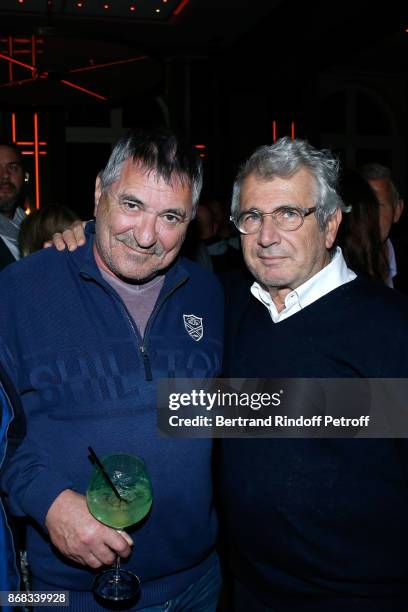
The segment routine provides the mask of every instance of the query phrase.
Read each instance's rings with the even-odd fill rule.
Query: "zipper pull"
[[[153,380],[150,362],[149,359],[147,352],[145,350],[144,346],[141,346],[140,349],[144,366],[145,372],[145,378],[148,382]]]

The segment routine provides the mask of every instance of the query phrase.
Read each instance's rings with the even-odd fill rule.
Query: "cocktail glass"
[[[86,496],[89,510],[95,518],[110,527],[120,530],[124,529],[139,522],[149,513],[152,503],[152,488],[149,476],[144,461],[137,456],[121,453],[116,453],[102,457],[102,464],[106,473],[97,465],[91,477]],[[101,572],[94,578],[93,593],[104,600],[119,602],[135,599],[140,591],[140,579],[133,573],[120,567],[120,558],[118,554],[113,568]],[[107,474],[117,491],[115,492],[106,475]]]

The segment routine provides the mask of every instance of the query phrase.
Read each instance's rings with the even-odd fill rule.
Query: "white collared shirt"
[[[329,264],[309,279],[286,296],[284,308],[279,313],[270,295],[259,283],[255,282],[251,287],[252,294],[267,308],[274,323],[277,323],[293,315],[338,287],[353,280],[356,276],[355,272],[348,268],[339,246],[337,247],[335,254]]]
[[[390,239],[388,238],[385,243],[387,253],[387,257],[389,266],[389,274],[386,282],[389,287],[394,288],[393,278],[397,275],[397,265],[394,247]]]

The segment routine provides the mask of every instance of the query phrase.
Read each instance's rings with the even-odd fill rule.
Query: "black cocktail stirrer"
[[[113,483],[110,477],[106,471],[105,468],[100,460],[91,446],[87,446],[92,459],[98,466],[102,472],[105,478],[111,487],[118,499],[127,503],[127,499],[126,501],[119,493],[117,489]]]

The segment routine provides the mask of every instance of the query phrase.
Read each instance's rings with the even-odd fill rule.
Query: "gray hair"
[[[193,150],[186,146],[167,128],[153,128],[147,129],[133,130],[120,139],[115,146],[105,167],[98,175],[101,181],[101,188],[104,192],[110,185],[119,179],[123,163],[130,159],[140,164],[156,174],[168,183],[176,176],[182,184],[186,184],[191,188],[192,196],[192,217],[194,217],[202,187],[203,178],[202,163]]]
[[[325,227],[329,218],[338,209],[348,212],[351,207],[346,207],[336,189],[339,171],[339,162],[330,151],[316,149],[306,141],[297,139],[291,140],[288,136],[278,140],[271,146],[266,145],[258,148],[241,167],[234,182],[232,200],[231,213],[235,218],[239,213],[241,187],[244,179],[251,175],[258,177],[262,180],[269,181],[276,177],[283,178],[289,178],[304,167],[316,181],[315,205],[317,209],[315,214],[321,230]]]
[[[392,195],[393,203],[393,207],[396,207],[400,199],[400,195],[396,186],[392,178],[391,171],[388,167],[382,165],[382,164],[374,162],[375,163],[368,163],[362,166],[359,170],[359,172],[363,178],[367,181],[374,180],[387,180],[389,183]]]

